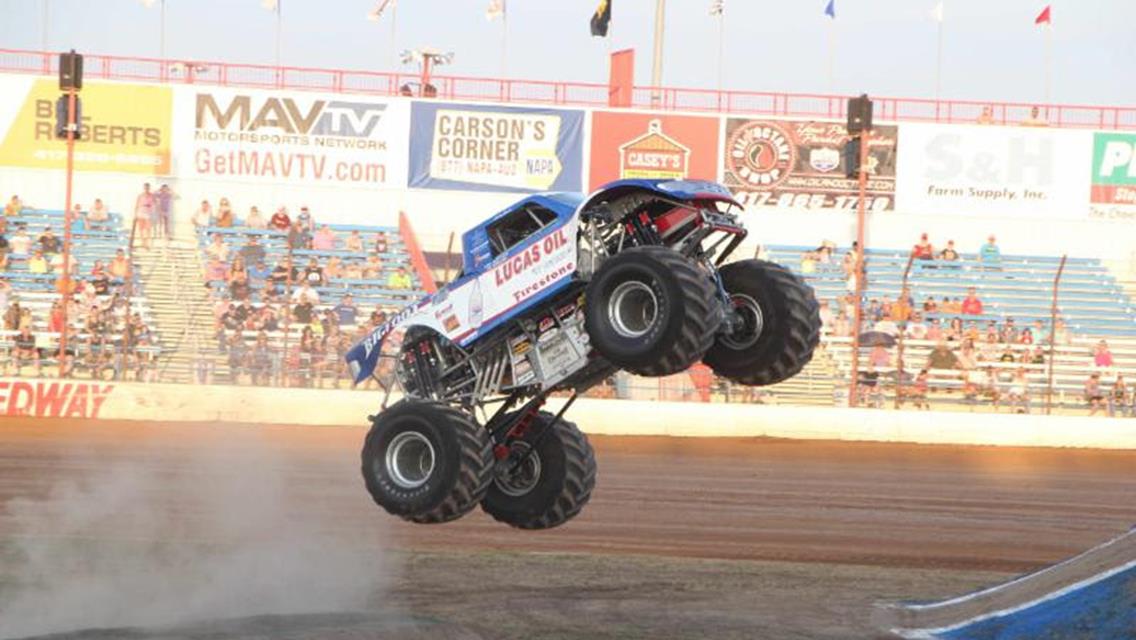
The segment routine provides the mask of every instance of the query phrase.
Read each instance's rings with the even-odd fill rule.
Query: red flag
[[[1045,7],[1035,19],[1035,25],[1046,24],[1051,24],[1051,5],[1046,5]]]

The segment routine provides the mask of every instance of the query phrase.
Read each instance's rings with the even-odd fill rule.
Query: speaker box
[[[78,90],[82,88],[83,63],[83,56],[72,51],[60,54],[59,61],[59,86],[61,91],[67,91],[73,89]]]
[[[847,106],[847,130],[849,134],[855,135],[872,128],[872,118],[873,104],[866,94],[862,94],[861,96],[849,99]]]

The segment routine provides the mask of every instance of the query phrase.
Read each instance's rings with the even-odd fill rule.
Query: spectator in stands
[[[944,369],[955,369],[959,368],[959,362],[958,358],[950,349],[945,341],[939,341],[929,355],[926,368],[931,370]]]
[[[151,187],[149,183],[144,183],[142,192],[137,196],[134,211],[134,217],[135,231],[141,239],[142,245],[148,249],[151,233],[151,223],[154,217],[156,211],[157,201],[155,194],[151,191]]]
[[[987,105],[982,108],[981,115],[977,118],[976,123],[982,125],[991,125],[995,123],[993,110],[990,105]]]
[[[270,293],[273,295],[279,295],[283,294],[294,280],[294,274],[289,260],[286,258],[282,261],[277,263],[274,267],[269,276]]]
[[[271,274],[271,270],[267,266],[265,260],[262,258],[252,263],[248,270],[248,278],[250,287],[258,291],[264,288],[267,281]]]
[[[387,253],[389,249],[388,244],[388,240],[386,232],[380,231],[376,233],[374,244],[374,249],[375,253],[382,255]]]
[[[852,335],[851,320],[842,308],[836,315],[832,328],[832,332],[834,336],[848,337]]]
[[[920,239],[920,241],[914,245],[912,252],[913,257],[918,260],[934,260],[934,250],[932,245],[929,241],[927,233],[922,233]]]
[[[311,249],[311,236],[307,229],[302,224],[299,220],[294,222],[289,230],[287,239],[289,247],[293,250]]]
[[[800,262],[800,274],[809,275],[816,272],[816,268],[817,260],[815,252],[811,251],[807,251],[802,254]]]
[[[929,410],[928,398],[929,386],[929,373],[927,369],[922,369],[917,375],[912,386],[908,389],[907,394],[912,401],[914,408],[919,409]]]
[[[891,357],[886,347],[880,343],[876,343],[873,347],[869,355],[869,362],[877,368],[886,368],[891,366]]]
[[[988,365],[983,372],[980,384],[980,392],[983,397],[992,402],[996,410],[1002,397],[1001,396],[997,375],[993,367]]]
[[[324,268],[325,281],[329,282],[333,280],[337,280],[342,277],[343,270],[342,263],[338,256],[331,256]]]
[[[10,243],[6,236],[2,233],[0,233],[0,271],[6,271],[8,267],[8,256],[11,251]]]
[[[222,228],[230,228],[234,226],[235,221],[235,217],[228,198],[222,197],[219,201],[219,205],[216,220],[214,226]]]
[[[1036,346],[1030,354],[1029,361],[1030,364],[1039,365],[1045,364],[1045,355],[1041,346]]]
[[[264,246],[260,245],[257,235],[249,235],[246,240],[245,244],[240,248],[239,253],[240,257],[244,260],[245,264],[249,265],[264,261],[266,254]]]
[[[1030,111],[1030,115],[1020,123],[1024,126],[1044,127],[1048,126],[1048,122],[1041,114],[1040,108],[1037,106],[1033,106]]]
[[[156,214],[154,222],[155,226],[154,233],[156,237],[172,238],[172,202],[175,196],[168,184],[162,184],[157,193],[156,200]]]
[[[979,252],[979,257],[983,268],[989,270],[997,270],[1001,268],[1001,255],[999,246],[997,245],[995,235],[990,235],[986,244],[982,245]]]
[[[380,308],[376,308],[371,314],[369,320],[370,320],[371,328],[376,328],[386,322],[387,318],[385,312]]]
[[[1052,338],[1049,342],[1054,342],[1059,345],[1063,345],[1067,346],[1071,344],[1072,340],[1072,334],[1068,329],[1064,319],[1057,319]]]
[[[44,256],[50,258],[51,255],[61,252],[62,248],[60,238],[54,235],[51,227],[47,225],[42,235],[38,238],[37,243]]]
[[[4,215],[8,217],[19,215],[23,210],[24,206],[18,195],[13,195],[5,206]]]
[[[316,257],[311,257],[306,268],[304,270],[301,277],[302,281],[314,287],[324,286],[326,282],[323,269],[319,265]]]
[[[113,279],[120,280],[125,280],[130,277],[131,269],[130,260],[126,257],[123,249],[117,249],[114,257],[110,262],[108,269],[110,275]]]
[[[37,248],[32,257],[28,259],[27,264],[28,272],[35,274],[45,274],[49,272],[49,264],[41,249]]]
[[[106,206],[100,198],[95,198],[94,203],[85,217],[84,222],[84,228],[88,230],[106,230],[110,219],[110,215]]]
[[[244,221],[244,226],[250,229],[262,230],[266,228],[267,223],[257,206],[253,205],[250,209],[249,213]]]
[[[235,384],[240,384],[242,375],[247,371],[248,359],[249,358],[248,349],[243,337],[239,331],[234,331],[228,341],[228,363],[231,381]]]
[[[1100,373],[1095,372],[1090,374],[1084,385],[1084,397],[1089,406],[1090,411],[1089,416],[1094,415],[1105,408],[1105,398],[1100,383]]]
[[[276,211],[271,217],[268,225],[270,229],[282,232],[287,232],[291,229],[292,223],[285,207],[281,206]]]
[[[923,339],[936,342],[940,341],[945,339],[940,322],[938,318],[933,318],[928,322],[926,334]]]
[[[360,280],[364,278],[364,271],[362,262],[350,261],[344,264],[342,272],[342,278],[346,280]]]
[[[319,293],[306,281],[300,283],[299,287],[292,293],[292,301],[295,303],[302,303],[306,302],[313,306],[319,304]],[[310,322],[310,319],[304,323]]]
[[[938,254],[938,259],[942,261],[953,262],[959,261],[960,257],[955,248],[955,244],[953,240],[949,240],[946,247]]]
[[[1110,396],[1109,415],[1113,417],[1118,409],[1125,417],[1129,416],[1131,411],[1129,393],[1123,374],[1118,373],[1114,382]]]
[[[1092,353],[1094,362],[1094,366],[1104,368],[1112,367],[1114,364],[1113,356],[1106,341],[1101,339],[1094,348]]]
[[[24,326],[16,337],[14,342],[15,346],[14,356],[17,376],[22,375],[22,369],[26,362],[35,364],[35,375],[39,376],[41,372],[40,350],[36,347],[36,338],[32,332],[30,326]]]
[[[96,262],[91,272],[89,281],[91,286],[91,290],[97,295],[108,295],[110,286],[110,277],[101,260]]]
[[[927,296],[922,305],[924,313],[936,313],[939,308],[937,303],[932,296]]]
[[[909,322],[907,323],[905,332],[908,337],[915,340],[926,340],[929,329],[928,325],[924,323],[922,314],[917,313],[913,313]]]
[[[314,221],[310,213],[308,206],[301,206],[300,213],[296,216],[296,221],[299,222],[304,231],[310,235],[315,231]]]
[[[913,301],[908,290],[905,287],[895,301],[891,305],[888,315],[894,322],[903,323],[910,319],[914,311],[913,306]]]
[[[214,215],[211,205],[208,200],[202,200],[199,207],[194,213],[192,219],[195,229],[199,231],[208,227],[213,226],[214,222]]]
[[[1007,398],[1007,402],[1010,407],[1017,407],[1016,413],[1029,413],[1029,397],[1028,393],[1029,385],[1025,367],[1018,367],[1015,372],[1008,388]]]
[[[269,344],[267,334],[261,330],[257,335],[256,340],[249,354],[249,367],[252,385],[265,385],[269,383],[272,367],[272,351]]]
[[[831,332],[831,328],[834,318],[834,317],[827,299],[819,302],[819,317],[822,329],[827,333]]]
[[[413,285],[410,275],[405,267],[399,266],[395,271],[390,274],[387,281],[387,287],[391,289],[402,290],[411,289]]]
[[[9,242],[12,255],[19,257],[23,257],[29,254],[32,244],[32,240],[23,226],[20,226]]]
[[[1032,345],[1034,342],[1033,332],[1029,327],[1023,329],[1021,333],[1018,335],[1017,342],[1018,344],[1027,345]]]
[[[329,251],[335,249],[336,239],[334,232],[330,229],[328,225],[322,225],[315,233],[312,239],[312,249],[322,251]]]
[[[239,259],[234,261],[234,268],[230,269],[229,284],[229,293],[231,299],[244,302],[249,299],[251,292],[247,272],[243,267],[243,263]],[[241,264],[240,268],[236,268],[239,262]]]
[[[206,247],[205,251],[207,258],[215,258],[223,262],[228,261],[229,255],[229,248],[219,233],[213,233],[210,245]]]
[[[224,262],[215,257],[210,257],[205,270],[205,279],[208,285],[212,285],[219,283],[226,283],[229,272]]]
[[[345,241],[345,250],[353,252],[362,252],[364,249],[363,241],[358,230],[352,230]]]
[[[336,306],[332,308],[339,326],[348,326],[356,324],[358,310],[351,294],[346,294]]]
[[[962,314],[975,316],[983,314],[983,306],[981,301],[977,296],[975,287],[969,287],[967,291],[967,296],[963,301],[960,310]]]

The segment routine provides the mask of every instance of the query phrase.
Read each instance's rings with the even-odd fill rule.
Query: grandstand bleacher
[[[121,215],[112,213],[106,222],[88,224],[82,217],[72,221],[72,255],[75,302],[69,309],[67,354],[72,357],[73,371],[95,378],[128,379],[150,379],[161,348],[139,274],[131,269],[127,278],[109,277],[107,293],[95,295],[91,277],[92,267],[99,261],[108,267],[120,251],[124,258],[128,248],[128,236],[123,227]],[[0,279],[8,285],[4,312],[5,326],[0,335],[0,355],[6,372],[23,375],[28,357],[17,358],[17,338],[23,325],[29,325],[35,338],[36,372],[45,375],[58,375],[61,330],[52,317],[53,310],[63,298],[59,272],[35,273],[29,269],[29,257],[34,254],[38,237],[49,228],[62,240],[65,224],[64,211],[24,208],[17,213],[5,216],[6,236],[10,241],[22,228],[31,240],[32,248],[27,254],[9,252],[6,269],[0,273]],[[97,319],[91,317],[92,305],[100,309]],[[55,268],[62,269],[62,261],[57,259]]]

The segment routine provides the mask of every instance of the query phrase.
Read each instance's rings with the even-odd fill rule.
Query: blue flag
[[[824,13],[831,18],[835,19],[835,0],[829,0],[826,6]]]

